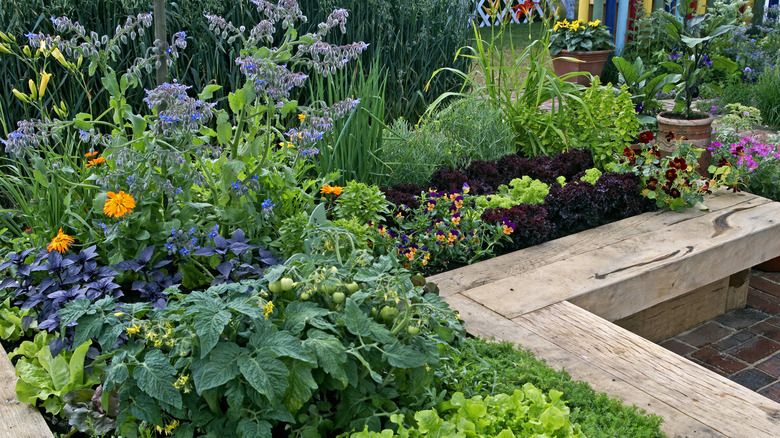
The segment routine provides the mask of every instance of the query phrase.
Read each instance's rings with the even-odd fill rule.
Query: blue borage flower
[[[143,101],[151,108],[166,108],[158,114],[158,119],[154,125],[157,132],[165,136],[173,136],[180,133],[191,133],[199,130],[202,124],[208,123],[212,116],[212,109],[216,103],[208,104],[201,100],[197,100],[188,96],[186,91],[192,87],[177,83],[174,79],[174,83],[165,83],[151,90],[146,90],[147,97]]]

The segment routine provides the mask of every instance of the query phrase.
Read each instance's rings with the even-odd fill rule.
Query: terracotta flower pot
[[[568,73],[577,72],[588,72],[595,76],[600,75],[612,50],[585,51],[569,52],[565,50],[561,50],[561,52],[552,60],[554,71],[557,76],[561,76]],[[579,75],[566,79],[566,81],[578,83],[585,86],[590,86],[590,78],[583,75]],[[577,60],[571,60],[561,59],[562,57],[573,58]]]
[[[674,152],[677,142],[687,143],[696,148],[705,149],[698,161],[699,165],[698,173],[704,176],[709,177],[708,167],[711,163],[712,157],[710,152],[706,150],[711,141],[713,116],[702,113],[695,113],[696,119],[685,119],[681,113],[663,112],[656,117],[658,131],[656,141],[662,154],[668,155]]]

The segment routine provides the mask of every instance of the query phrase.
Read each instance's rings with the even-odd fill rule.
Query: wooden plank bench
[[[13,366],[1,345],[0,348],[0,437],[15,438],[54,438],[39,410],[28,403],[22,403],[16,398],[15,389],[16,378]]]
[[[692,437],[780,437],[780,405],[697,365],[621,327],[616,322],[654,338],[673,335],[734,308],[744,306],[748,268],[780,254],[780,204],[745,193],[718,192],[706,200],[709,211],[689,210],[684,213],[661,211],[641,215],[428,278],[438,284],[443,298],[460,312],[470,334],[520,343],[557,368],[564,367],[576,379],[588,381],[594,387],[666,418],[662,428],[669,436]]]

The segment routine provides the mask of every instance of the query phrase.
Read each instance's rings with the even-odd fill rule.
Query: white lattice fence
[[[479,27],[487,26],[491,26],[491,20],[486,10],[490,6],[490,2],[487,0],[473,0],[476,5],[476,10],[475,19]],[[524,23],[528,21],[523,17],[522,21],[517,18],[516,12],[511,9],[511,5],[506,3],[514,4],[514,2],[508,2],[500,0],[505,6],[497,16],[496,23],[502,22],[505,17],[510,17],[512,23]],[[543,11],[540,5],[542,0],[533,0],[536,13],[539,16],[543,15]],[[568,10],[573,11],[573,7],[574,1],[568,0],[564,0],[564,2],[567,6],[567,16],[572,15],[568,18],[573,18],[573,14],[569,13]],[[552,6],[552,0],[547,0],[549,5]],[[571,3],[572,7],[569,7],[569,3]]]

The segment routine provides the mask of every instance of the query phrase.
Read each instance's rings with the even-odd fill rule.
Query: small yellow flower
[[[267,303],[263,305],[263,314],[265,319],[267,320],[274,310],[274,306],[272,301],[268,301]]]
[[[131,326],[126,328],[126,332],[128,336],[131,336],[140,332],[140,326],[136,325],[138,324],[134,324]]]
[[[600,25],[601,21],[597,19],[598,20],[588,22],[588,26],[589,25],[593,27],[596,27]]]
[[[47,86],[48,83],[53,74],[49,73],[46,73],[44,69],[41,72],[41,82],[40,82],[38,94],[39,94],[38,98],[43,99]]]
[[[304,122],[304,121],[306,117],[306,115],[304,114],[298,114],[298,118],[300,122]]]
[[[132,211],[135,206],[135,202],[132,196],[122,191],[118,193],[110,192],[107,193],[108,199],[104,206],[103,213],[109,216],[118,218],[132,212]]]
[[[186,385],[189,378],[189,376],[183,374],[179,376],[177,380],[173,385],[176,389],[182,389]]]
[[[58,233],[52,240],[47,247],[48,252],[55,250],[61,253],[67,251],[70,245],[74,242],[74,238],[68,235],[63,232],[62,228],[60,228]]]

